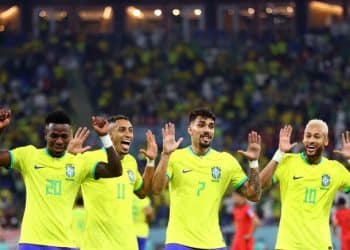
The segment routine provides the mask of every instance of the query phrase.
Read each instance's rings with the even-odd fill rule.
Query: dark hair
[[[337,206],[344,205],[346,204],[346,202],[345,198],[341,197],[339,198],[338,199],[336,204]]]
[[[115,115],[108,118],[108,122],[111,123],[113,123],[117,121],[118,120],[125,120],[130,121],[128,117],[124,115],[118,114],[119,115]]]
[[[200,108],[193,110],[189,115],[189,123],[190,123],[196,119],[199,116],[206,118],[210,118],[214,120],[215,123],[216,118],[213,112],[208,109],[204,108]]]
[[[64,111],[60,110],[56,110],[48,114],[45,119],[45,125],[47,125],[51,123],[60,124],[67,124],[71,125],[71,121],[69,117]]]

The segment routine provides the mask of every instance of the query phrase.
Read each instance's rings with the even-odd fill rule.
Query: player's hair
[[[117,121],[118,120],[125,120],[130,121],[130,119],[128,117],[124,115],[118,114],[119,115],[115,115],[108,118],[108,122],[111,123],[113,123]]]
[[[346,204],[346,201],[344,197],[339,197],[336,203],[337,206],[344,205]]]
[[[323,120],[317,119],[313,119],[311,120],[307,123],[306,128],[310,126],[311,125],[319,125],[321,128],[323,133],[327,136],[328,136],[328,126]]]
[[[199,116],[206,118],[210,118],[214,120],[215,123],[216,118],[213,112],[206,108],[197,108],[190,112],[189,117],[189,123],[190,123],[196,119]]]
[[[71,121],[68,115],[62,110],[57,110],[48,114],[45,119],[45,125],[49,125],[50,123],[61,124],[67,124],[71,125]]]

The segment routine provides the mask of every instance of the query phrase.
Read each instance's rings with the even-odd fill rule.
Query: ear
[[[328,136],[325,136],[325,141],[324,145],[327,146],[328,146],[329,143]]]
[[[192,129],[190,124],[187,129],[188,134],[191,136],[192,134]]]

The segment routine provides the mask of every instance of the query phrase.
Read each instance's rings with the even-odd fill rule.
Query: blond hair
[[[305,128],[306,129],[311,125],[318,125],[322,128],[321,129],[325,136],[328,136],[328,127],[327,123],[320,119],[314,119],[310,120],[307,124]]]

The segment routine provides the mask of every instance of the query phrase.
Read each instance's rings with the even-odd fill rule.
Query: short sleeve
[[[346,169],[341,163],[337,162],[335,163],[338,164],[339,169],[338,173],[339,173],[340,182],[340,186],[339,189],[346,193],[350,193],[350,174],[349,170]]]
[[[230,169],[231,173],[231,184],[233,188],[237,190],[238,189],[246,182],[248,178],[247,177],[238,161],[231,155],[227,153],[223,153],[224,158]]]
[[[135,171],[135,176],[134,191],[135,192],[139,191],[142,188],[143,184],[143,179],[141,175],[137,169]]]
[[[169,180],[172,179],[173,175],[173,171],[174,159],[174,153],[170,155],[169,161],[168,163],[166,175],[168,176]]]
[[[34,146],[30,145],[29,146],[19,147],[9,151],[10,155],[11,162],[10,163],[10,169],[15,169],[21,172],[25,172],[25,169],[26,165],[25,165],[27,157],[33,157],[35,153],[36,148]]]
[[[91,178],[96,179],[96,169],[99,163],[102,162],[107,162],[107,157],[106,153],[104,149],[100,149],[102,150],[99,150],[87,152],[81,155],[81,156],[83,159],[83,176],[82,181],[84,181],[86,179]]]
[[[285,154],[282,159],[278,164],[272,178],[273,183],[280,182],[280,181],[285,179],[287,178],[283,178],[287,175],[287,168],[283,166],[285,165],[288,158],[288,154]]]

